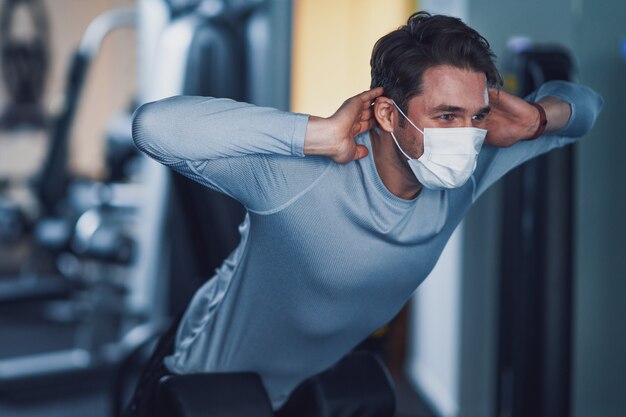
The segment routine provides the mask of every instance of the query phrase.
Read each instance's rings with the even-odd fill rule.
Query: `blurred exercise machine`
[[[28,316],[40,314],[43,321],[64,322],[62,327],[71,329],[65,342],[54,342],[54,349],[4,356],[0,360],[0,392],[4,398],[15,396],[32,396],[53,386],[59,391],[61,387],[78,386],[117,365],[134,343],[151,333],[154,323],[144,324],[125,304],[128,265],[132,263],[135,245],[132,236],[140,193],[136,183],[97,183],[77,180],[70,175],[68,167],[69,137],[90,64],[97,55],[106,36],[115,29],[135,26],[135,10],[113,10],[98,17],[89,26],[71,63],[62,111],[50,124],[50,144],[42,169],[33,187],[38,203],[38,217],[19,216],[19,206],[5,205],[0,217],[23,221],[19,231],[32,233],[32,250],[20,275],[16,277],[2,277],[0,284],[0,305],[11,318],[11,311],[28,311]],[[127,146],[132,146],[128,123]]]
[[[501,274],[498,354],[498,390],[496,414],[509,416],[564,417],[570,415],[570,396],[572,336],[574,180],[575,148],[570,146],[535,159],[514,170],[504,178],[503,195]],[[514,94],[524,97],[545,82],[552,80],[571,80],[574,72],[573,58],[566,49],[557,45],[539,45],[518,38],[510,43],[504,71],[505,87]]]
[[[46,11],[42,0],[5,0],[0,11],[0,50],[2,73],[9,99],[8,103],[0,116],[0,126],[5,129],[12,129],[25,126],[34,127],[41,127],[45,125],[46,118],[41,101],[44,93],[49,61],[48,34],[48,21]],[[30,23],[18,20],[20,11],[24,12],[30,19]],[[25,32],[22,28],[18,28],[18,23],[27,24],[29,30]]]
[[[45,296],[44,288],[49,288],[51,298],[62,292],[62,287],[71,290],[66,281],[41,277],[54,274],[73,275],[73,271],[64,270],[64,266],[75,265],[61,260],[68,258],[62,252],[73,252],[77,255],[112,261],[129,262],[132,243],[126,236],[103,233],[103,228],[97,227],[97,232],[86,235],[84,226],[81,233],[74,234],[78,219],[85,214],[82,224],[95,219],[97,208],[106,207],[109,213],[115,208],[127,209],[135,206],[132,188],[124,184],[100,183],[75,179],[70,174],[68,165],[69,139],[90,63],[96,56],[105,37],[112,31],[120,27],[132,27],[134,23],[134,11],[124,10],[114,10],[99,17],[90,25],[70,65],[62,112],[51,120],[48,151],[41,171],[34,180],[33,193],[38,205],[33,211],[38,215],[28,214],[18,205],[5,198],[0,205],[0,224],[8,226],[0,229],[0,242],[5,243],[18,240],[28,233],[33,235],[33,250],[19,279],[13,282],[5,277],[0,295],[0,303],[17,302],[30,299],[37,294],[40,298]],[[132,146],[129,133],[126,140],[128,147]]]

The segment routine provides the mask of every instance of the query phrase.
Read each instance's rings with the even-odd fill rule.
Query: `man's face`
[[[448,65],[440,65],[429,69],[424,72],[422,82],[422,94],[414,97],[408,103],[407,116],[419,129],[430,128],[469,127],[486,128],[486,117],[489,111],[489,101],[485,73],[453,67]],[[423,135],[406,121],[402,127],[398,124],[396,129],[398,141],[404,150],[413,158],[419,158],[423,153],[424,148]],[[403,117],[399,114],[398,120]]]

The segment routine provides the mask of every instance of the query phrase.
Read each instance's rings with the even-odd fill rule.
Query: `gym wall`
[[[330,116],[344,100],[368,88],[370,84],[370,59],[372,48],[377,39],[406,22],[407,17],[417,9],[417,2],[413,0],[380,1],[376,0],[294,0],[291,101],[292,111],[309,113],[321,116]]]

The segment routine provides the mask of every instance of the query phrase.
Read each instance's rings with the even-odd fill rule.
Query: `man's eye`
[[[479,121],[485,120],[487,114],[481,113],[474,116],[473,119]]]
[[[440,119],[445,120],[452,120],[454,119],[454,115],[452,114],[443,114],[439,116]]]

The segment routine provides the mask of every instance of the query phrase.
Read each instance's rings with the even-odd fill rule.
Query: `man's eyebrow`
[[[433,109],[434,114],[435,113],[441,112],[460,113],[464,113],[465,109],[461,107],[452,105],[441,104]]]
[[[442,104],[434,108],[432,112],[435,113],[444,112],[455,113],[459,113],[464,114],[467,110],[458,106]],[[491,106],[485,106],[478,111],[477,114],[488,114],[491,110]]]

